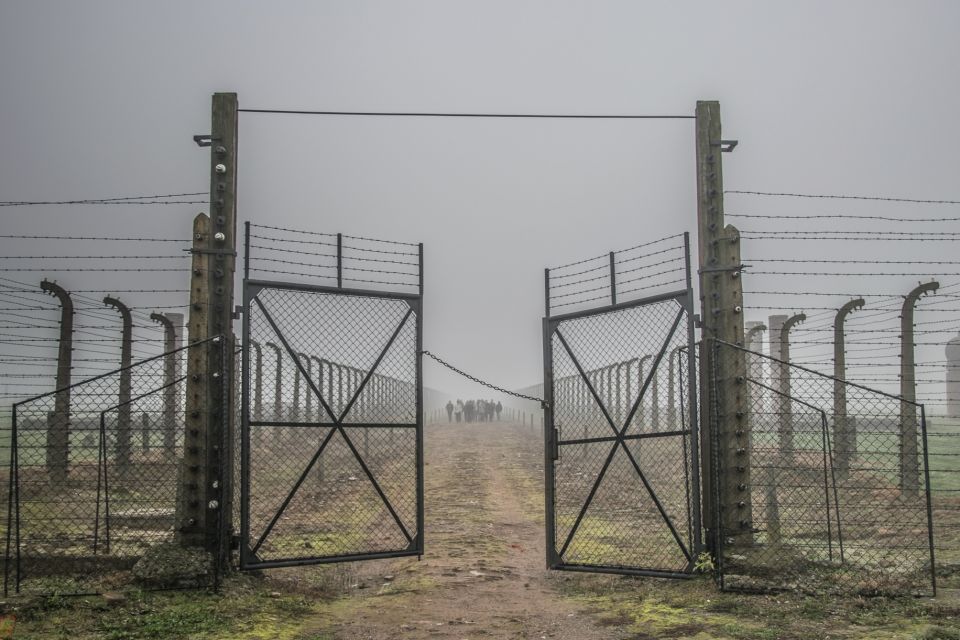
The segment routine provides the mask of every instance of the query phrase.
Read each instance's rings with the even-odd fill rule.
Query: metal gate
[[[359,237],[350,248],[339,235],[335,245],[323,238],[300,239],[295,252],[306,253],[304,244],[336,246],[336,287],[251,279],[250,238],[267,248],[266,240],[287,230],[274,229],[256,236],[248,228],[247,277],[244,281],[241,450],[241,533],[240,568],[249,569],[416,555],[423,553],[423,500],[421,322],[422,269],[417,274],[416,293],[355,289],[339,286],[349,278],[351,260],[400,262],[397,258],[377,258],[382,253],[418,256],[410,265],[421,267],[422,247],[417,253],[373,248],[364,259]]]
[[[691,574],[700,548],[699,484],[694,363],[691,358],[694,336],[689,264],[689,240],[684,233],[682,246],[672,247],[679,255],[674,269],[659,266],[671,261],[666,239],[627,251],[609,254],[609,267],[595,268],[579,263],[572,275],[582,281],[609,279],[610,305],[551,316],[549,304],[571,296],[562,274],[547,272],[548,315],[544,320],[545,385],[545,464],[547,565],[554,569],[681,577]],[[686,287],[628,302],[616,302],[630,281],[650,278],[654,289],[685,281]],[[610,273],[586,275],[597,270]]]

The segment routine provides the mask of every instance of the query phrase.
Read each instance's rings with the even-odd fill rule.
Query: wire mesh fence
[[[193,587],[213,585],[218,578],[216,566],[205,552],[172,552],[178,529],[177,515],[181,486],[178,480],[184,447],[186,382],[181,370],[191,349],[208,349],[211,338],[48,393],[18,402],[13,407],[9,434],[12,452],[5,526],[6,543],[4,589],[27,593],[95,593],[133,583],[148,588]],[[162,566],[167,561],[179,563],[179,567]]]
[[[737,470],[723,467],[723,456],[714,456],[716,476],[737,471],[744,478],[739,495],[715,495],[721,511],[715,524],[719,574],[723,588],[738,590],[792,589],[867,594],[925,594],[935,590],[933,535],[931,516],[925,417],[923,406],[726,343],[714,342],[717,363],[729,362],[730,350],[740,350],[747,357],[747,376],[735,382],[746,401],[749,433],[746,447],[736,451]],[[735,422],[713,406],[710,417],[715,451],[721,450],[724,433]],[[710,382],[719,393],[725,379],[737,375],[718,363]],[[736,519],[747,524],[738,528],[728,524]]]
[[[700,525],[694,514],[695,476],[691,426],[685,412],[691,398],[685,353],[688,347],[686,293],[628,307],[561,319],[550,325],[552,380],[551,400],[554,449],[552,473],[552,521],[548,520],[548,552],[557,568],[599,568],[611,571],[681,575],[692,570]]]
[[[409,555],[421,552],[421,440],[419,346],[419,299],[359,294],[247,283],[251,294],[246,316],[249,374],[245,379],[244,479],[246,483],[242,567],[280,566],[387,555]]]

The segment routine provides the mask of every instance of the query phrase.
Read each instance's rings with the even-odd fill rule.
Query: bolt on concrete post
[[[60,485],[67,479],[69,462],[69,429],[71,413],[71,395],[72,343],[74,308],[69,292],[57,284],[44,279],[41,283],[41,290],[57,298],[61,308],[61,312],[56,381],[57,392],[54,401],[54,410],[48,418],[48,426],[46,438],[46,466],[49,482]]]
[[[847,302],[838,311],[834,320],[834,405],[833,409],[834,429],[834,443],[836,470],[837,476],[844,480],[847,476],[852,460],[857,450],[855,427],[852,421],[847,420],[846,376],[845,357],[845,342],[844,325],[846,318],[853,310],[861,309],[864,305],[864,301],[861,297]]]
[[[118,428],[116,442],[116,464],[121,478],[126,478],[130,470],[131,442],[131,372],[130,367],[132,360],[132,316],[128,307],[116,298],[107,295],[103,300],[105,306],[113,307],[121,314],[122,320],[121,357],[119,380],[118,411]]]
[[[916,396],[914,340],[914,315],[915,305],[921,295],[933,293],[939,289],[939,282],[934,281],[916,286],[905,298],[901,314],[901,372],[900,435],[900,486],[902,495],[914,499],[919,493],[920,477]]]

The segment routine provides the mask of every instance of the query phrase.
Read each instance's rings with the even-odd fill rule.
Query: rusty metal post
[[[852,458],[856,452],[856,436],[854,424],[847,420],[846,375],[845,358],[845,342],[844,325],[846,318],[852,311],[860,309],[865,305],[862,297],[846,302],[838,311],[834,320],[834,408],[833,406],[835,463],[837,476],[843,479],[847,476]]]
[[[919,491],[920,479],[916,393],[915,370],[914,335],[913,328],[915,304],[922,295],[932,293],[938,290],[940,283],[934,281],[916,286],[905,298],[901,314],[901,354],[900,393],[902,400],[900,404],[900,487],[902,495],[911,498],[917,498]]]
[[[46,440],[46,465],[49,482],[56,484],[62,483],[67,479],[69,460],[69,430],[71,411],[71,393],[70,389],[72,365],[72,343],[74,308],[69,292],[55,283],[44,279],[41,283],[42,290],[58,299],[61,308],[60,331],[58,346],[58,356],[56,380],[56,392],[53,413],[49,416]]]
[[[120,313],[122,320],[121,345],[121,357],[119,379],[118,412],[118,426],[116,442],[116,458],[117,470],[121,478],[127,478],[130,469],[131,445],[131,409],[130,405],[131,393],[132,331],[132,316],[128,307],[118,299],[107,295],[103,300],[104,304],[114,308]]]

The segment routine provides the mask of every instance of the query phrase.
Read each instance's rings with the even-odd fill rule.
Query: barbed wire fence
[[[192,240],[188,230],[179,237],[174,234],[150,235],[138,230],[125,234],[100,234],[31,232],[31,225],[19,225],[20,232],[0,233],[0,357],[0,474],[2,513],[8,514],[8,484],[10,475],[12,407],[15,403],[116,371],[124,365],[124,353],[133,364],[154,358],[184,343],[185,319],[189,306],[189,278]],[[100,198],[0,202],[0,206],[40,208],[53,213],[104,210],[127,216],[132,206],[147,210],[174,205],[185,212],[195,211],[195,205],[207,204],[208,192],[184,192]],[[136,428],[152,429],[171,417],[147,409],[135,416]],[[90,409],[97,399],[91,394],[73,399],[75,413]],[[138,381],[143,377],[132,376],[137,393],[151,392]],[[130,316],[130,333],[124,332],[126,310]],[[112,404],[119,402],[114,387]],[[100,401],[110,404],[106,393]],[[84,462],[70,459],[70,466]],[[151,439],[149,446],[162,446]],[[70,342],[62,346],[65,335]]]
[[[903,316],[906,295],[923,283],[937,282],[940,286],[913,302],[912,346],[915,362],[915,400],[926,407],[930,473],[937,568],[944,586],[955,586],[960,577],[960,396],[947,390],[947,377],[960,378],[960,363],[946,356],[945,349],[960,330],[960,267],[951,244],[960,238],[960,217],[943,213],[960,203],[948,200],[762,192],[729,190],[726,217],[741,230],[745,281],[744,300],[745,318],[766,328],[744,346],[778,357],[778,335],[769,332],[776,317],[803,313],[806,318],[790,328],[788,338],[790,362],[833,376],[834,370],[835,322],[839,308],[852,300],[863,299],[863,306],[852,310],[842,323],[844,337],[845,379],[897,396],[901,395]],[[776,373],[765,371],[768,379]]]

